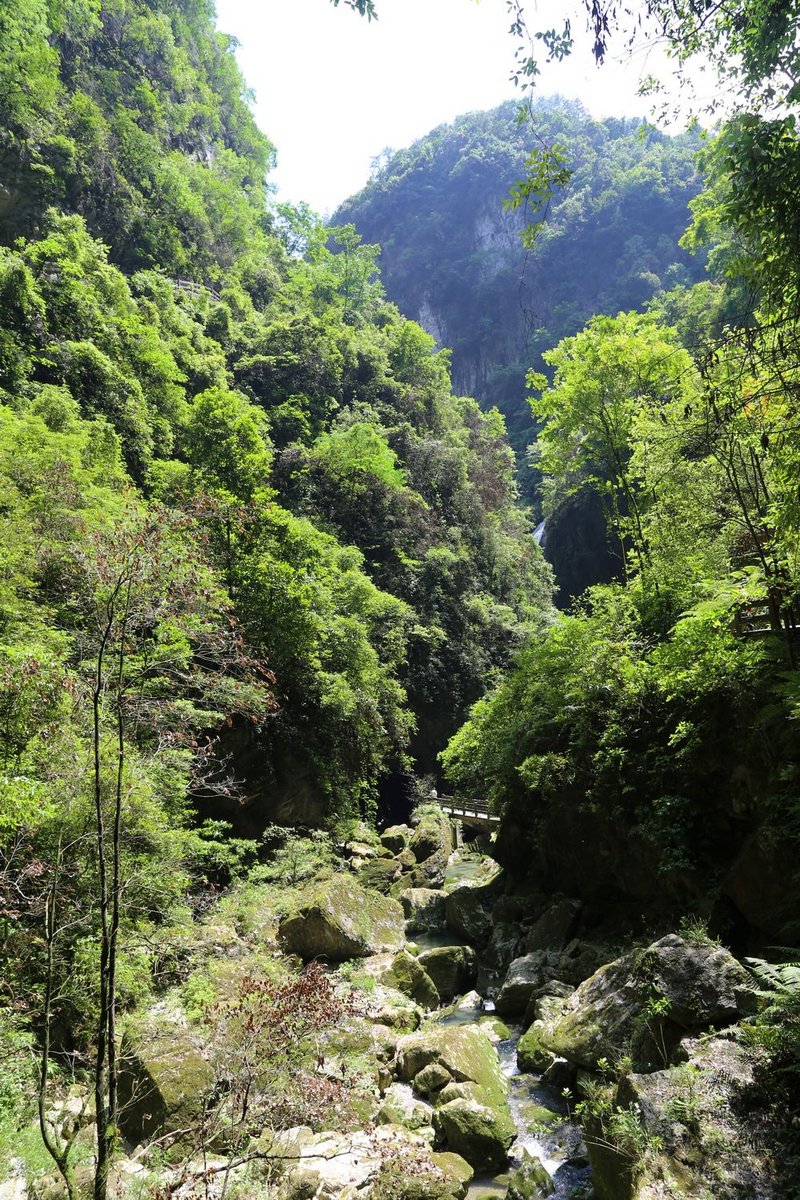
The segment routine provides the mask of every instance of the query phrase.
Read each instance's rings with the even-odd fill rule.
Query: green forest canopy
[[[556,98],[531,102],[529,120],[520,121],[519,106],[510,101],[489,112],[467,114],[388,157],[364,189],[341,206],[332,221],[353,223],[366,241],[381,244],[381,274],[388,295],[404,313],[421,321],[452,352],[455,385],[476,395],[486,408],[496,404],[506,417],[527,492],[535,485],[524,473],[524,453],[535,431],[524,388],[527,369],[546,369],[542,355],[563,337],[576,333],[593,314],[638,308],[672,288],[702,279],[705,258],[678,245],[689,219],[689,204],[702,187],[696,159],[701,137],[696,133],[670,138],[641,120],[592,120],[579,103]],[[545,212],[535,198],[511,209],[510,196],[530,167],[531,143],[560,146],[570,182],[554,188],[546,206],[546,221],[526,249],[525,233]]]
[[[757,846],[760,894],[736,893],[737,914],[754,928],[796,942],[798,816],[798,371],[797,56],[781,31],[797,6],[748,4],[745,25],[723,7],[697,28],[698,6],[649,5],[675,40],[693,27],[742,84],[742,108],[704,152],[705,191],[694,201],[690,241],[709,248],[714,280],[664,293],[649,312],[596,316],[546,353],[552,377],[531,376],[548,501],[588,488],[599,493],[625,562],[625,579],[590,593],[572,613],[554,618],[550,579],[518,500],[502,414],[451,394],[448,355],[384,298],[373,276],[375,252],[346,230],[338,256],[307,211],[276,211],[263,190],[271,146],[255,128],[235,59],[202,0],[12,0],[0,8],[0,147],[4,187],[0,199],[0,826],[2,841],[4,979],[15,983],[6,1028],[51,1028],[44,985],[54,946],[41,919],[56,894],[68,896],[70,919],[59,932],[59,1023],[76,1054],[113,1035],[113,1003],[136,1004],[155,984],[162,928],[185,919],[187,897],[209,873],[225,879],[245,849],[221,822],[247,800],[290,801],[308,822],[372,811],[380,777],[417,759],[425,767],[476,701],[443,757],[455,787],[491,797],[530,863],[549,837],[595,820],[607,839],[646,847],[667,899],[709,909]],[[108,983],[109,895],[118,903],[119,977]],[[99,1102],[97,1123],[105,1150],[113,1148],[113,1122]],[[11,1079],[1,1094],[15,1120],[27,1119]],[[798,1064],[790,1023],[782,1053]],[[788,847],[793,868],[777,872],[777,854]]]

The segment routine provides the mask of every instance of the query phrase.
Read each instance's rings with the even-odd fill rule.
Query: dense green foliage
[[[456,386],[475,393],[486,407],[496,404],[506,416],[514,446],[521,455],[534,432],[525,397],[524,376],[528,367],[542,368],[541,354],[563,337],[577,332],[589,316],[639,307],[664,290],[699,278],[703,264],[677,245],[688,219],[687,205],[700,188],[694,157],[698,144],[697,136],[668,137],[638,120],[591,120],[578,103],[549,99],[534,104],[531,121],[520,122],[517,106],[509,102],[490,112],[468,114],[388,157],[365,189],[342,206],[333,221],[353,222],[365,239],[382,245],[381,269],[387,293],[407,315],[416,317],[452,349]],[[528,170],[531,144],[557,145],[569,185],[557,187],[548,206],[548,218],[527,253],[520,233],[540,213],[534,199],[513,211],[503,211],[503,202]]]
[[[96,0],[11,0],[0,11],[0,43],[5,47],[0,72],[3,192],[0,204],[0,236],[6,243],[39,230],[48,204],[81,214],[126,270],[155,266],[168,274],[216,281],[240,257],[259,265],[270,242],[263,204],[264,175],[273,155],[269,142],[255,126],[229,39],[213,30],[213,6],[204,0],[152,5],[126,0],[106,4]]]
[[[106,1200],[102,1161],[116,1150],[116,1016],[174,973],[180,929],[210,880],[227,879],[253,851],[224,820],[247,810],[252,831],[276,814],[319,824],[373,811],[381,779],[394,770],[426,766],[475,704],[442,757],[455,786],[495,802],[526,871],[554,845],[600,830],[582,886],[640,894],[613,857],[645,846],[646,900],[663,890],[710,912],[741,857],[761,888],[726,891],[744,926],[797,939],[795,866],[778,876],[778,853],[797,863],[798,807],[798,473],[797,141],[793,116],[741,111],[703,151],[707,189],[695,200],[687,244],[708,251],[718,282],[698,284],[675,242],[697,184],[691,139],[670,140],[635,122],[593,123],[561,101],[537,110],[547,138],[568,146],[572,190],[555,194],[526,273],[536,331],[527,341],[516,289],[519,213],[496,219],[492,206],[526,169],[525,134],[512,131],[512,109],[460,120],[392,159],[350,208],[370,244],[349,223],[326,232],[307,210],[271,206],[264,179],[272,149],[254,125],[231,49],[204,0],[11,0],[0,8],[0,920],[4,980],[0,1124],[30,1119],[27,1057],[36,1049],[44,1113],[50,1068],[94,1071],[97,1200]],[[625,572],[554,621],[550,579],[519,501],[503,410],[525,439],[517,382],[523,360],[530,373],[546,510],[577,494],[598,495]],[[722,9],[687,47],[739,53],[747,98],[796,100],[793,52],[773,22],[795,9],[752,4],[746,28]],[[243,1040],[256,1020],[288,1083],[285,1039],[303,1040],[302,1068],[312,1070],[310,1030],[280,1023],[298,995],[263,974],[246,1004],[220,1010]],[[391,293],[449,336],[474,322],[455,349],[458,375],[482,386],[484,404],[451,394],[450,353],[383,297],[370,207],[406,239],[405,260],[386,237]],[[789,1071],[797,1067],[795,979],[753,1032]],[[272,878],[294,884],[317,858],[288,839]],[[51,1146],[71,1196],[77,1195],[71,1142]],[[691,0],[665,28],[673,39],[701,15]],[[376,16],[372,0],[345,0],[361,15]]]
[[[688,889],[698,903],[712,906],[722,893],[734,896],[749,921],[795,938],[797,879],[786,879],[786,900],[759,909],[737,880],[755,867],[754,834],[772,847],[765,860],[798,845],[800,814],[796,800],[798,664],[798,451],[795,410],[798,364],[795,301],[784,292],[777,307],[772,281],[787,277],[789,262],[754,263],[750,279],[763,281],[755,324],[737,325],[731,315],[740,312],[747,226],[736,227],[719,200],[731,183],[723,172],[696,203],[692,238],[720,237],[715,248],[730,280],[667,294],[647,313],[597,318],[544,356],[555,377],[531,373],[532,407],[543,426],[536,447],[549,512],[578,492],[598,494],[624,569],[621,583],[596,588],[523,655],[508,682],[474,708],[471,720],[452,741],[443,759],[452,782],[469,793],[484,791],[530,831],[552,829],[568,810],[627,837],[636,837],[663,874],[664,897]],[[736,256],[724,252],[738,240]]]
[[[115,1141],[115,1012],[145,997],[159,969],[165,927],[179,925],[209,874],[224,879],[253,848],[231,837],[229,822],[246,809],[251,833],[274,815],[322,823],[373,810],[381,780],[394,770],[428,766],[473,702],[496,679],[532,629],[549,620],[551,580],[518,502],[503,418],[451,393],[448,354],[383,298],[372,248],[348,228],[331,238],[307,210],[273,206],[264,183],[271,147],[253,123],[229,41],[214,31],[210,4],[145,0],[18,0],[0,10],[0,147],[0,892],[4,972],[23,1047],[26,1015],[44,1032],[43,1065],[49,1048],[94,1054],[100,1188]],[[70,1188],[71,1148],[52,1144]]]

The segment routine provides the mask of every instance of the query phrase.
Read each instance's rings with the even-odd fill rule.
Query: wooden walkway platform
[[[758,601],[748,604],[741,605],[734,615],[733,630],[736,635],[745,638],[762,638],[775,635],[795,641],[800,635],[800,624],[792,606],[783,602]]]
[[[462,800],[447,796],[441,796],[436,800],[445,814],[455,820],[465,821],[471,824],[478,824],[490,827],[500,824],[500,817],[491,812],[487,801],[470,799]]]
[[[170,280],[175,287],[187,294],[197,297],[209,296],[216,301],[220,302],[220,295],[216,290],[206,285],[198,283],[195,281],[174,277]]]

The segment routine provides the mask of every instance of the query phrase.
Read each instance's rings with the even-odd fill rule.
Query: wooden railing
[[[733,629],[738,636],[748,638],[758,638],[780,633],[784,636],[794,639],[798,637],[798,624],[792,607],[788,605],[774,606],[766,600],[740,606],[735,615]]]
[[[437,801],[445,814],[456,819],[464,819],[483,822],[487,824],[496,824],[500,822],[500,817],[491,811],[487,801],[475,799],[458,799],[448,796],[440,796]]]
[[[188,294],[198,297],[208,295],[213,299],[219,303],[221,297],[217,291],[203,284],[190,280],[178,278],[172,278],[171,281],[174,286]]]

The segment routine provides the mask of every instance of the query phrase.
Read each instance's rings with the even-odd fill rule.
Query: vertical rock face
[[[553,196],[548,226],[529,253],[518,236],[529,215],[523,210],[504,210],[503,201],[526,172],[531,129],[517,121],[517,105],[511,101],[489,112],[466,114],[389,158],[376,177],[334,215],[334,224],[354,223],[365,241],[382,244],[381,273],[389,298],[424,327],[440,345],[453,348],[453,384],[460,394],[475,395],[485,408],[496,403],[506,416],[518,451],[534,436],[523,381],[527,367],[540,367],[539,354],[578,330],[593,313],[612,313],[641,306],[664,287],[702,277],[704,267],[677,244],[687,224],[687,205],[701,185],[693,160],[697,139],[650,134],[642,139],[637,121],[591,122],[579,104],[555,99],[539,101],[534,115],[538,133],[546,140],[569,142],[573,183],[566,193]]]

